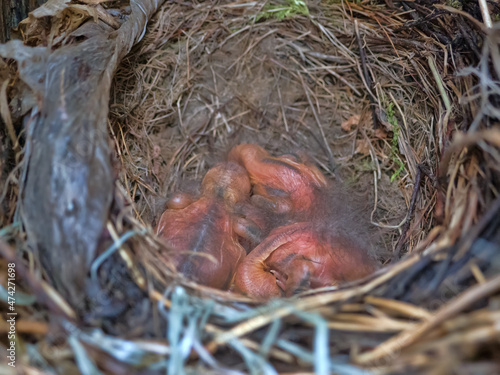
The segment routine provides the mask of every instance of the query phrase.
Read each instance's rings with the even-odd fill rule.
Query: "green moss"
[[[392,175],[390,179],[391,182],[398,178],[401,172],[404,171],[405,165],[401,160],[399,156],[399,148],[398,141],[400,130],[397,120],[395,117],[394,107],[394,103],[391,102],[388,106],[386,111],[387,115],[388,121],[393,127],[393,136],[391,144],[391,157],[394,163],[396,163],[399,167]]]
[[[369,158],[365,158],[362,163],[359,164],[358,169],[362,172],[372,172],[376,170],[376,166],[373,161]]]
[[[459,0],[446,0],[446,5],[447,5],[451,7],[455,8],[459,10],[462,10],[463,6],[462,2]]]
[[[344,183],[348,188],[352,188],[352,187],[356,186],[360,178],[359,179],[359,175],[355,174],[354,174],[347,177]]]
[[[263,9],[263,11],[256,16],[256,20],[274,18],[280,20],[286,19],[296,15],[309,15],[309,10],[304,0],[286,0],[287,5],[274,5],[266,4]]]

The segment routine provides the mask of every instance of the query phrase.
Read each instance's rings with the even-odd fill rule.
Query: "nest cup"
[[[453,372],[500,372],[494,355],[499,336],[494,327],[500,316],[497,293],[500,289],[499,214],[500,131],[498,127],[498,27],[482,24],[481,5],[467,1],[457,4],[432,6],[425,1],[377,4],[328,1],[286,1],[273,3],[218,2],[190,3],[166,2],[152,17],[142,38],[122,60],[111,81],[107,134],[111,142],[115,186],[108,184],[110,207],[102,228],[93,228],[97,246],[77,289],[65,285],[73,276],[45,250],[28,224],[5,237],[19,248],[16,256],[6,248],[2,254],[24,264],[35,247],[35,264],[63,302],[40,304],[44,322],[55,309],[75,321],[61,320],[63,344],[72,350],[68,365],[81,372],[83,359],[105,372],[128,373],[163,370],[173,375],[195,371],[268,373],[298,371],[349,373]],[[279,299],[262,304],[240,295],[205,287],[183,277],[161,256],[164,246],[152,232],[170,195],[180,190],[196,193],[202,177],[239,143],[256,143],[274,155],[303,150],[330,180],[344,187],[344,193],[365,218],[366,233],[377,232],[373,247],[381,269],[363,280],[337,287],[307,291],[291,299]],[[7,229],[17,222],[16,206],[23,198],[18,195],[23,184],[6,183],[3,196],[2,223]],[[4,178],[11,176],[22,182],[29,160],[13,157]],[[36,17],[24,29],[25,44],[44,45],[43,38],[33,33]],[[52,348],[55,342],[48,332],[37,336],[29,330],[25,335]],[[139,360],[124,361],[119,351],[126,343]],[[15,115],[6,135],[5,148],[18,132]],[[54,50],[79,42],[77,30],[67,40],[54,44]],[[10,151],[29,146],[28,131]],[[157,347],[143,346],[144,338],[162,343]],[[84,291],[84,303],[79,303],[72,290]],[[37,311],[28,306],[23,313],[28,317]],[[497,6],[489,5],[488,14],[498,14]],[[25,276],[32,288],[40,282]],[[87,349],[78,352],[82,342]]]

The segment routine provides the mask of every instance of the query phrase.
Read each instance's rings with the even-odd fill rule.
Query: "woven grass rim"
[[[369,278],[339,290],[312,291],[300,299],[274,302],[257,308],[240,304],[238,300],[185,281],[179,281],[193,294],[186,294],[184,288],[172,287],[164,293],[149,289],[150,297],[164,305],[170,312],[166,319],[171,323],[180,319],[190,321],[189,307],[198,306],[200,311],[211,311],[214,319],[207,322],[201,321],[200,326],[211,337],[202,345],[212,354],[217,354],[217,349],[227,346],[240,353],[252,371],[273,371],[265,358],[293,364],[297,361],[306,368],[314,365],[316,373],[327,373],[330,369],[346,373],[360,371],[358,367],[340,363],[337,356],[330,357],[328,351],[328,330],[369,333],[375,332],[391,333],[392,337],[358,354],[355,345],[351,347],[351,362],[381,372],[396,372],[408,367],[421,370],[440,367],[440,359],[427,352],[437,349],[453,354],[453,347],[495,342],[497,335],[494,325],[499,311],[484,309],[469,312],[465,311],[476,302],[493,295],[500,289],[500,279],[497,275],[489,278],[473,262],[468,266],[478,283],[455,297],[444,300],[438,309],[420,307],[393,299],[378,297],[375,292],[391,280],[417,267],[423,258],[444,259],[453,248],[455,260],[468,253],[479,235],[490,223],[499,206],[495,184],[486,177],[498,174],[498,157],[497,150],[500,146],[500,133],[497,127],[456,136],[448,148],[444,135],[451,118],[459,119],[461,114],[469,112],[474,115],[473,130],[489,127],[496,110],[488,99],[490,92],[498,90],[497,82],[490,77],[499,74],[489,70],[488,61],[491,54],[495,63],[498,59],[498,31],[495,27],[488,35],[479,69],[468,69],[479,78],[464,76],[451,87],[444,77],[456,68],[441,66],[441,54],[438,47],[431,44],[425,51],[430,53],[416,61],[414,68],[434,107],[439,137],[435,142],[439,153],[444,152],[439,169],[433,172],[439,177],[448,176],[449,183],[446,188],[443,225],[434,228],[420,245],[412,248],[413,255],[382,270]],[[158,246],[154,237],[132,216],[125,222],[114,216],[107,226],[115,241],[115,248],[131,267],[132,274],[139,285],[146,286],[142,272],[134,262],[134,250],[147,243],[150,250]],[[278,337],[279,324],[299,324],[314,332],[314,349],[307,348]],[[372,10],[370,6],[350,4],[350,9],[336,7],[338,12],[348,19],[351,11],[376,20],[401,21],[397,15],[388,15],[379,8]],[[180,355],[182,332],[178,332],[177,341],[171,338],[170,355],[179,355],[172,368],[183,367],[187,358]],[[166,281],[177,277],[146,263],[148,270],[155,278]],[[257,329],[271,325],[263,341],[271,343],[265,352],[261,352]],[[405,161],[412,177],[416,176],[416,161],[409,152]],[[255,4],[218,5],[217,11],[243,9]],[[421,192],[431,203],[435,188],[430,180]],[[131,242],[132,247],[124,245],[124,232],[142,240]],[[383,23],[382,31],[386,31],[395,46],[391,28]],[[420,42],[414,38],[411,42],[399,40],[402,48]],[[130,196],[130,191],[119,186],[117,195]],[[468,129],[467,116],[463,115],[464,124],[456,124],[456,128]],[[225,302],[212,304],[208,297],[218,297]],[[203,357],[210,367],[219,368],[213,362],[207,361],[208,356]],[[463,103],[458,100],[470,94],[469,102]],[[198,6],[191,12],[200,12],[203,6]],[[364,19],[360,23],[360,30],[368,21]],[[426,72],[425,60],[432,72]],[[480,185],[481,181],[486,181],[486,187]],[[198,347],[198,354],[205,353]]]

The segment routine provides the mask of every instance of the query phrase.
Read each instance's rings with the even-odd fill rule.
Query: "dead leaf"
[[[374,132],[375,137],[379,139],[388,139],[388,136],[389,134],[384,128],[378,127]]]
[[[356,141],[356,146],[355,153],[357,153],[361,154],[365,156],[370,154],[370,148],[369,141],[365,139],[360,139]]]
[[[360,119],[360,115],[358,114],[359,115],[354,115],[352,116],[347,120],[343,122],[342,121],[341,127],[344,131],[349,132],[351,131],[353,127],[359,125]]]

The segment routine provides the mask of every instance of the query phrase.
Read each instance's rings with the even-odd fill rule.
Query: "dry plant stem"
[[[415,327],[417,323],[385,317],[380,317],[368,316],[360,314],[350,314],[342,313],[340,314],[335,314],[329,318],[328,327],[337,330],[353,331],[376,332],[399,332],[403,330],[411,329]]]
[[[388,92],[392,100],[399,112],[405,128],[401,127],[400,130],[400,134],[398,140],[398,144],[400,148],[401,152],[406,158],[407,164],[405,167],[410,173],[411,176],[416,175],[416,168],[417,170],[416,161],[416,157],[413,151],[410,146],[409,134],[410,130],[407,122],[406,117],[401,107],[396,100],[391,92]]]
[[[146,287],[146,281],[137,267],[137,266],[131,256],[130,252],[125,249],[112,223],[109,220],[106,226],[115,244],[118,248],[120,256],[125,263],[131,273],[134,280],[139,287],[143,289]],[[144,229],[143,232],[138,234],[146,234]]]
[[[367,91],[370,103],[372,113],[373,129],[378,129],[378,122],[377,118],[376,111],[377,102],[371,93],[373,92],[372,82],[367,67],[366,59],[366,55],[364,51],[362,40],[360,34],[357,19],[354,22],[357,41],[358,43],[360,57],[361,61],[364,80],[367,86]]]
[[[476,280],[479,284],[482,284],[486,282],[486,278],[482,272],[481,271],[477,264],[473,263],[470,267],[471,272]]]
[[[155,289],[151,289],[149,292],[150,297],[154,300],[163,304],[166,308],[171,308],[171,301],[169,300],[162,294]],[[269,354],[273,357],[279,360],[287,362],[292,362],[293,358],[290,354],[279,349],[273,348]],[[210,323],[206,323],[204,327],[207,332],[212,334],[219,335],[224,334],[224,331],[216,326]],[[260,348],[260,345],[254,341],[247,339],[241,339],[240,341],[248,348],[256,350]],[[214,353],[220,345],[216,342],[211,342],[206,346],[207,352]]]
[[[374,305],[385,308],[385,310],[388,310],[403,314],[409,317],[420,319],[429,319],[432,315],[431,313],[424,309],[414,305],[407,303],[399,301],[377,297],[371,296],[365,297],[365,302],[369,304]]]
[[[368,364],[394,354],[411,345],[434,329],[472,304],[500,290],[500,274],[492,279],[482,284],[475,285],[445,305],[440,309],[429,319],[421,324],[415,329],[405,331],[381,344],[371,351],[361,354],[355,359],[358,364]]]
[[[412,265],[418,262],[419,256],[413,256],[407,260],[401,261],[393,266],[387,267],[377,272],[380,275],[373,280],[363,285],[351,288],[318,295],[290,301],[290,305],[279,309],[274,310],[270,313],[257,316],[242,323],[225,332],[221,335],[216,336],[212,345],[225,343],[234,338],[243,336],[267,324],[275,319],[293,314],[296,311],[303,311],[312,310],[331,303],[342,301],[361,295],[365,294],[387,281]]]
[[[448,95],[444,86],[443,80],[442,79],[438,71],[433,58],[430,54],[429,54],[428,59],[429,66],[432,72],[437,85],[444,103],[447,112],[448,114],[451,110],[451,103]]]
[[[7,78],[3,83],[0,89],[0,113],[3,120],[7,129],[8,134],[10,138],[15,152],[18,153],[21,151],[13,124],[7,97],[7,89],[9,82]]]
[[[484,24],[480,22],[470,14],[464,11],[454,8],[453,7],[441,4],[434,4],[434,7],[438,9],[442,9],[447,11],[451,13],[454,13],[459,14],[466,18],[480,30],[483,34],[487,32],[487,28]]]
[[[496,147],[500,148],[500,130],[495,128],[484,130],[471,133],[458,133],[454,138],[452,144],[448,147],[443,156],[440,164],[438,178],[444,177],[447,173],[448,167],[454,153],[459,151],[466,147],[469,147],[481,141],[486,141],[493,144]]]
[[[474,327],[465,331],[452,333],[440,339],[415,345],[415,351],[421,351],[423,352],[437,350],[438,348],[449,347],[453,345],[457,345],[464,342],[471,346],[487,342],[494,342],[498,336],[498,332],[494,324],[489,324],[489,325],[478,327]]]
[[[492,22],[488,7],[486,0],[478,0],[480,8],[481,8],[481,12],[483,19],[483,21],[485,25],[487,28],[491,28],[492,26]]]

